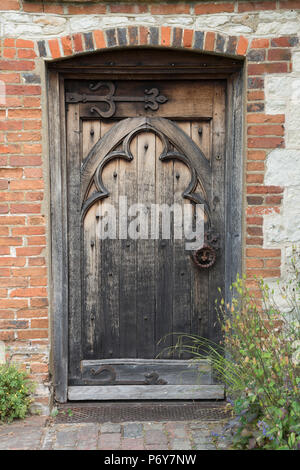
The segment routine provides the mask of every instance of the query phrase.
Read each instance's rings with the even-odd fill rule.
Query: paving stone
[[[120,449],[121,434],[119,433],[108,433],[106,434],[101,434],[98,440],[98,449],[101,450],[116,450]]]
[[[165,433],[159,430],[146,430],[145,433],[145,442],[147,445],[150,444],[156,444],[167,445],[167,437]]]
[[[168,450],[168,446],[167,445],[153,444],[152,445],[148,444],[150,445],[145,445],[145,449],[148,450]]]
[[[190,441],[178,439],[175,439],[170,443],[172,451],[173,450],[189,450],[191,449],[191,445]]]
[[[101,424],[101,433],[120,433],[121,431],[121,426],[120,424],[112,423],[103,423],[105,424]]]
[[[143,438],[125,438],[121,440],[121,449],[124,450],[144,450],[144,443]]]
[[[164,423],[151,422],[149,423],[144,423],[144,429],[147,430],[159,430],[163,431],[164,429]]]
[[[123,426],[123,434],[124,438],[135,438],[142,437],[143,435],[143,426],[142,424],[134,423],[128,423]]]

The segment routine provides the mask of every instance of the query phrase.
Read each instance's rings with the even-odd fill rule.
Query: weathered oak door
[[[69,399],[162,399],[223,398],[223,386],[214,384],[209,365],[203,362],[201,375],[196,366],[188,367],[189,353],[171,349],[177,341],[176,334],[199,335],[217,341],[220,336],[215,309],[218,288],[224,286],[225,206],[225,80],[95,80],[70,80],[66,80],[67,197],[69,288]],[[162,219],[158,219],[158,236],[153,236],[153,221],[150,216],[153,205],[182,208],[188,204],[194,212],[198,202],[204,207],[206,249],[193,257],[194,252],[186,249],[186,239],[176,237],[175,216],[170,212],[170,237],[163,237]],[[114,209],[114,220],[106,218],[106,226],[115,232],[115,238],[103,237],[104,221],[109,203]]]

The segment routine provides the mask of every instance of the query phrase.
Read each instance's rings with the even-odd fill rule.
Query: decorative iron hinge
[[[89,86],[90,90],[95,91],[99,90],[101,88],[105,88],[108,90],[107,94],[99,95],[83,94],[74,92],[74,93],[66,92],[66,103],[80,103],[95,102],[104,103],[109,106],[107,110],[103,110],[94,104],[90,109],[91,113],[95,113],[104,118],[110,118],[116,113],[116,102],[145,102],[145,109],[149,109],[156,111],[159,107],[159,105],[168,101],[167,97],[161,94],[157,88],[145,89],[144,92],[144,96],[140,97],[136,96],[115,96],[116,87],[113,82],[99,82],[95,84],[91,83]]]

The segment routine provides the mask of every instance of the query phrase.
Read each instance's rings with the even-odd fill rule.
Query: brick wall
[[[47,231],[49,227],[49,199],[44,192],[48,188],[47,165],[48,160],[47,147],[42,144],[42,135],[47,126],[42,120],[43,107],[41,81],[41,62],[118,45],[157,45],[241,56],[246,58],[247,88],[246,92],[245,187],[245,213],[244,262],[249,284],[255,291],[254,275],[274,280],[283,275],[283,253],[294,241],[290,235],[277,242],[266,243],[265,219],[275,217],[275,224],[281,224],[284,197],[289,189],[289,181],[274,178],[272,163],[275,149],[288,159],[291,152],[300,148],[300,142],[290,139],[286,148],[286,129],[294,130],[290,112],[287,127],[284,97],[288,90],[282,89],[283,97],[275,95],[279,106],[271,107],[272,95],[266,95],[266,83],[272,87],[268,78],[290,80],[291,88],[300,78],[299,55],[300,1],[278,0],[255,2],[246,1],[153,3],[149,2],[126,3],[46,2],[19,0],[0,0],[0,79],[6,85],[6,102],[0,105],[0,312],[0,340],[6,341],[8,357],[20,362],[40,385],[37,390],[37,403],[47,406],[49,398],[48,384],[49,352],[49,331],[48,290]],[[295,167],[294,185],[300,184],[300,170]],[[266,164],[271,175],[266,180]]]

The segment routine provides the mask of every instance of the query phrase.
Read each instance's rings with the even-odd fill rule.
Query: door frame
[[[68,231],[67,210],[66,133],[64,82],[65,78],[87,78],[88,73],[84,67],[80,68],[80,64],[73,69],[64,68],[64,64],[76,59],[71,58],[61,61],[49,63],[46,71],[47,81],[48,110],[50,189],[50,231],[51,235],[50,262],[50,303],[52,315],[51,334],[51,353],[52,361],[51,368],[53,377],[54,397],[57,402],[62,403],[67,402],[68,375],[68,244],[67,235]],[[204,57],[208,58],[207,54],[180,50],[179,54],[197,54],[199,58],[199,70],[195,70],[195,63],[190,69],[186,68],[176,73],[172,64],[164,68],[164,74],[170,73],[170,78],[179,78],[183,79],[192,74],[198,78],[211,79],[221,78],[227,80],[226,119],[226,167],[225,196],[226,201],[225,228],[226,235],[225,246],[225,300],[229,303],[231,294],[230,286],[242,269],[243,211],[243,186],[244,164],[243,154],[244,146],[244,101],[243,97],[244,83],[243,61],[235,59],[234,65],[208,73],[200,64]],[[98,71],[93,68],[93,76],[98,76],[103,73],[100,66]],[[220,56],[208,55],[213,62],[215,56],[220,64]],[[151,68],[145,75],[152,79]],[[124,69],[113,73],[124,73]],[[102,52],[87,54],[91,56]],[[117,77],[113,74],[111,80]],[[228,60],[224,55],[224,61]],[[169,50],[164,48],[164,52]]]

